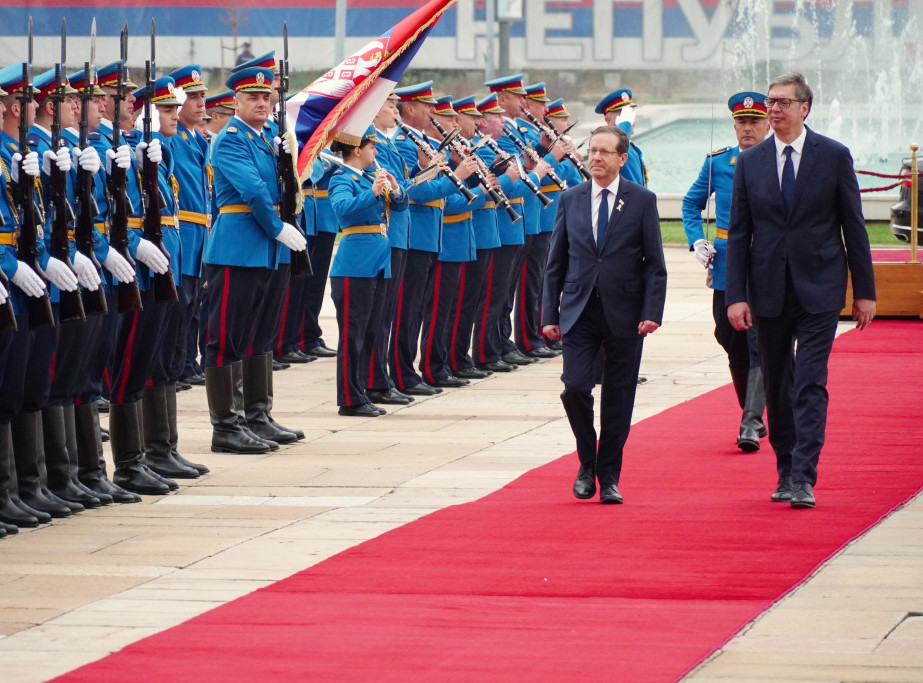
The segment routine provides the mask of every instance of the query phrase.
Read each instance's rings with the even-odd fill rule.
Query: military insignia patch
[[[255,77],[256,83],[261,85],[265,83],[265,78],[262,72],[258,72]]]
[[[744,108],[749,109],[753,107],[754,102],[753,98],[748,96],[744,99],[743,104],[744,104]]]
[[[398,135],[393,139],[398,140],[404,140],[406,136],[402,135]]]
[[[226,128],[226,132],[229,133],[237,133],[238,130],[236,126],[230,126]]]
[[[620,96],[622,101],[625,102],[630,101],[630,97],[627,92],[622,92],[621,96]]]

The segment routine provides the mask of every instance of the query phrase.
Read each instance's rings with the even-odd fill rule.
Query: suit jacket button
[[[597,261],[597,263],[602,263],[603,259],[602,258],[598,258]]]

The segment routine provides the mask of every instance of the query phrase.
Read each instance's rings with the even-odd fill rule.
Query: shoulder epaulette
[[[18,143],[13,141],[11,141],[7,143],[10,149],[14,151],[18,151]]]
[[[40,143],[40,139],[38,135],[34,133],[29,133],[27,136],[27,140],[29,145],[34,147]]]
[[[720,155],[728,152],[733,148],[729,146],[710,152],[706,157],[712,157]]]
[[[91,140],[99,140],[101,136],[99,132],[100,131],[95,131],[88,134],[88,139]]]
[[[405,139],[405,135],[401,134],[394,136],[394,140],[403,140]]]
[[[188,140],[188,136],[186,132],[184,131],[180,133],[183,140]]]
[[[235,134],[239,131],[238,130],[236,126],[227,126],[229,127],[225,128],[226,133],[231,134]]]

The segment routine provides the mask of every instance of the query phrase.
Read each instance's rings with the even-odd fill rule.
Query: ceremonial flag
[[[295,122],[294,130],[299,146],[297,170],[302,180],[306,178],[317,156],[334,135],[345,142],[357,144],[416,53],[426,36],[442,15],[457,0],[431,0],[399,23],[290,98],[286,104],[288,117]]]

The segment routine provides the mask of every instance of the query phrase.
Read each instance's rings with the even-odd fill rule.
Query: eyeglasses
[[[783,110],[789,109],[793,102],[803,102],[806,100],[787,98],[767,98],[763,101],[767,109],[771,109],[774,105],[778,104],[779,108]]]
[[[594,155],[598,155],[607,158],[613,155],[618,154],[618,151],[608,150],[595,148],[591,148],[587,151],[590,156]]]

